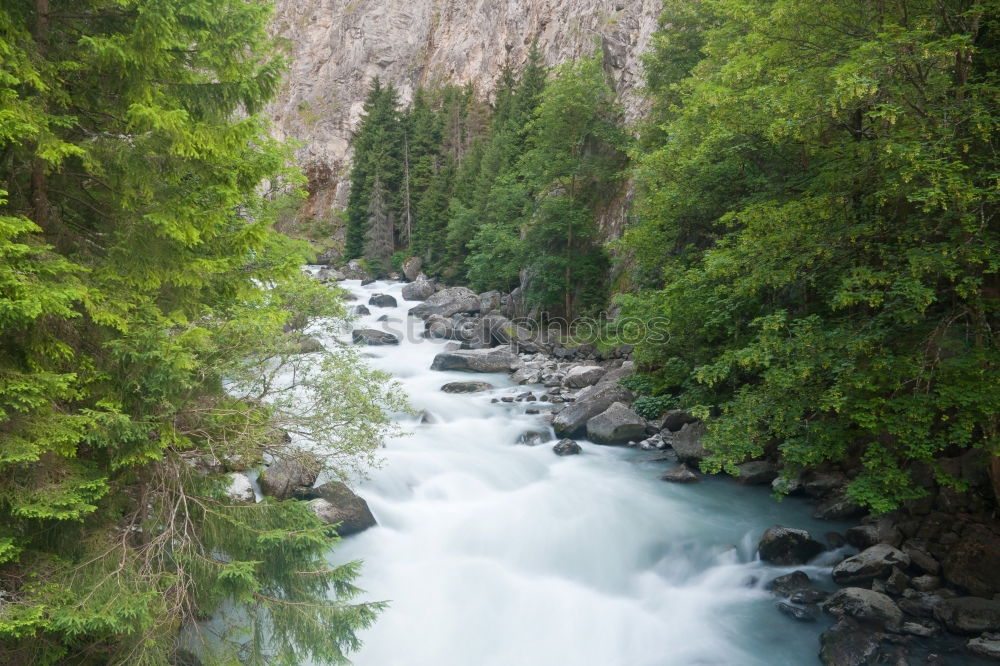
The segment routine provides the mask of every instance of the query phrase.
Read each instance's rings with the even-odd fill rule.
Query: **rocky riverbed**
[[[924,477],[929,496],[887,516],[868,516],[844,494],[853,469],[821,468],[783,479],[774,460],[747,461],[732,482],[734,486],[763,486],[759,495],[766,498],[769,487],[781,485],[813,514],[812,521],[787,520],[764,531],[755,547],[760,568],[743,584],[771,591],[773,614],[792,626],[825,626],[814,649],[824,664],[976,664],[1000,657],[1000,537],[989,503],[988,484],[982,462],[969,454],[942,463],[969,487],[962,492],[938,483],[932,473]],[[515,441],[525,445],[545,445],[553,459],[572,457],[596,450],[645,452],[647,464],[659,466],[662,482],[692,483],[677,490],[720,481],[704,476],[698,467],[708,454],[701,444],[705,426],[685,411],[673,410],[646,420],[630,408],[634,396],[618,382],[635,371],[628,345],[602,353],[591,344],[566,345],[522,324],[518,294],[476,293],[461,287],[444,288],[416,273],[404,286],[375,283],[349,266],[344,271],[317,270],[319,280],[359,279],[352,291],[377,312],[408,310],[407,322],[382,315],[384,330],[352,336],[356,344],[383,345],[384,335],[417,345],[421,340],[435,344],[429,367],[455,381],[441,383],[442,394],[488,402],[496,410],[513,409],[543,425],[523,428]],[[337,502],[316,490],[304,493],[323,511],[337,510]],[[427,412],[421,422],[438,423],[443,415]],[[641,663],[691,663],[666,657]],[[342,495],[342,501],[352,505],[354,493]],[[816,520],[827,521],[829,529],[817,526]],[[393,290],[404,304],[385,292]],[[269,468],[264,478],[276,476]]]

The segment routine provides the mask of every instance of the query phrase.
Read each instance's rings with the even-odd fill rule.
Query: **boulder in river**
[[[664,413],[660,418],[659,426],[660,430],[666,430],[670,432],[674,432],[679,431],[686,424],[696,422],[698,419],[685,410],[677,409],[672,409]]]
[[[606,374],[607,370],[600,366],[585,365],[572,367],[564,377],[563,381],[566,386],[570,388],[583,388],[597,384],[600,379]]]
[[[278,499],[285,499],[308,496],[318,476],[320,465],[319,460],[311,456],[304,455],[291,458],[284,458],[276,460],[262,472],[259,478],[259,484],[264,494]]]
[[[796,591],[810,587],[812,582],[808,575],[804,572],[796,570],[791,573],[780,576],[767,583],[766,588],[772,591],[775,595],[786,598],[790,597]]]
[[[350,309],[350,314],[357,316],[366,316],[372,314],[367,306],[358,304]]]
[[[800,622],[816,622],[818,618],[815,609],[806,607],[796,606],[783,602],[776,602],[775,607],[782,613]]]
[[[508,350],[498,348],[468,350],[462,349],[440,353],[434,357],[431,369],[440,371],[453,370],[475,372],[509,372],[517,359],[515,355]]]
[[[832,572],[834,581],[842,585],[864,583],[868,583],[875,579],[886,578],[892,573],[893,567],[904,569],[910,565],[910,557],[903,552],[887,544],[877,544],[856,555],[846,559],[837,565]]]
[[[479,295],[480,303],[480,312],[484,314],[490,313],[500,309],[502,302],[502,294],[498,291],[488,291]]]
[[[620,402],[615,402],[604,411],[587,421],[587,433],[590,440],[599,444],[623,444],[645,438],[646,422],[627,406]]]
[[[674,483],[695,483],[700,481],[700,477],[694,472],[688,468],[685,464],[681,463],[676,467],[669,470],[661,476],[661,480]]]
[[[778,475],[778,469],[776,464],[765,460],[751,461],[743,463],[737,466],[738,474],[736,478],[737,482],[746,485],[769,485]]]
[[[862,666],[874,663],[880,650],[881,634],[870,630],[851,618],[842,618],[830,629],[822,634],[820,638],[821,647],[820,652],[820,659],[825,666]]]
[[[372,295],[368,301],[369,305],[373,305],[379,307],[397,307],[397,300],[392,296],[388,294],[382,294],[380,293]]]
[[[403,285],[402,296],[404,300],[411,301],[421,301],[427,299],[433,295],[436,290],[435,283],[430,280],[423,279]]]
[[[365,500],[357,495],[343,483],[338,481],[330,481],[313,489],[313,495],[318,498],[312,504],[313,511],[323,520],[329,524],[340,524],[337,531],[340,536],[345,536],[362,531],[377,524]]]
[[[402,269],[403,274],[408,281],[413,282],[418,278],[423,267],[423,261],[421,257],[416,256],[408,258],[403,264]]]
[[[903,619],[903,613],[889,596],[873,590],[856,587],[849,587],[837,591],[821,605],[826,613],[840,617],[851,617],[863,623],[893,630],[899,629]]]
[[[473,393],[491,390],[496,387],[488,382],[470,381],[452,382],[442,385],[441,390],[446,393],[454,393],[458,394],[467,393]]]
[[[774,564],[787,565],[804,564],[824,551],[823,545],[812,538],[808,531],[780,526],[772,526],[765,531],[758,545],[758,550],[762,560]]]
[[[357,329],[352,332],[352,339],[355,344],[369,345],[372,346],[395,345],[400,343],[400,338],[393,334],[386,332],[373,329]]]
[[[364,284],[374,282],[374,277],[369,273],[360,260],[354,258],[339,270],[347,279],[354,280],[360,280]]]
[[[979,656],[996,661],[1000,661],[1000,634],[991,634],[987,633],[978,638],[975,638],[968,641],[967,646],[970,652]]]
[[[553,447],[553,451],[556,455],[561,456],[575,455],[580,454],[582,450],[579,444],[571,439],[566,438],[559,441]]]
[[[572,437],[583,433],[589,420],[608,409],[612,404],[619,402],[627,404],[631,402],[633,396],[629,390],[616,384],[609,384],[591,387],[578,395],[575,402],[571,404],[557,415],[553,421],[553,427],[557,435]]]
[[[478,294],[465,287],[454,287],[442,290],[431,295],[427,299],[410,310],[410,314],[424,319],[432,314],[437,314],[448,317],[458,313],[478,313],[481,307]]]
[[[705,424],[699,421],[699,422],[685,424],[678,432],[673,433],[668,441],[682,462],[697,466],[711,454],[702,446],[702,440],[705,434]]]

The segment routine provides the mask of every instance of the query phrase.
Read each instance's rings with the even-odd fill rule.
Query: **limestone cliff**
[[[301,142],[298,156],[310,179],[309,216],[322,216],[346,202],[351,136],[359,121],[363,99],[375,75],[398,86],[403,102],[408,102],[416,86],[438,82],[471,83],[484,98],[489,96],[503,64],[522,64],[534,39],[548,64],[554,64],[603,49],[607,70],[621,95],[629,119],[637,118],[643,109],[636,91],[642,80],[640,59],[656,26],[662,0],[278,0],[273,30],[286,41],[292,63],[281,95],[269,110],[279,136]],[[602,215],[606,227],[618,227],[624,211],[614,205]]]

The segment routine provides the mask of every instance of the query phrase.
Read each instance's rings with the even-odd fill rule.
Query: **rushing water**
[[[428,370],[444,343],[408,335],[399,346],[369,348],[371,365],[392,373],[406,390],[414,406],[435,416],[436,423],[422,426],[413,416],[402,417],[409,433],[386,443],[383,467],[357,485],[380,525],[343,541],[332,556],[338,561],[364,559],[362,585],[369,600],[390,600],[391,606],[363,636],[365,647],[351,658],[357,666],[799,666],[817,664],[818,636],[827,623],[801,624],[779,614],[763,584],[794,569],[766,566],[755,559],[755,544],[766,527],[777,524],[806,528],[818,536],[836,526],[810,518],[811,507],[796,501],[775,502],[766,490],[743,487],[724,479],[706,479],[699,484],[675,485],[658,480],[671,463],[652,460],[657,454],[582,442],[583,454],[564,458],[554,455],[549,444],[531,447],[516,442],[522,432],[547,428],[541,416],[525,415],[525,404],[491,403],[491,398],[515,391],[509,377]],[[372,315],[359,318],[356,326],[403,331],[410,303],[402,301],[400,284],[343,282],[362,304],[375,292],[395,295],[399,308],[370,307]],[[439,391],[447,381],[486,380],[499,388],[489,393],[456,396]],[[820,581],[829,580],[829,568],[799,566]],[[384,314],[391,321],[375,323]]]

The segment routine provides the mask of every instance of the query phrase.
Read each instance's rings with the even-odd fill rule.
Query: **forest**
[[[670,335],[638,342],[629,387],[658,412],[680,407],[706,422],[707,471],[725,471],[766,454],[777,456],[785,477],[828,463],[853,465],[849,497],[877,515],[924,496],[914,470],[929,467],[940,484],[963,488],[939,459],[982,450],[1000,498],[1000,6],[997,0],[940,1],[666,0],[652,49],[644,58],[648,112],[637,124],[626,124],[600,53],[549,68],[536,48],[524,63],[505,66],[489,100],[458,84],[419,88],[405,107],[393,82],[373,80],[355,138],[342,253],[384,276],[418,256],[428,276],[481,291],[520,292],[537,320],[592,318],[605,322],[594,342],[616,344],[614,317],[669,322]],[[385,605],[357,600],[359,563],[329,564],[338,532],[297,499],[239,502],[227,492],[232,475],[287,457],[336,478],[377,465],[379,445],[396,430],[389,415],[408,409],[388,374],[368,368],[349,345],[301,353],[317,326],[335,328],[349,317],[339,293],[301,274],[314,257],[309,245],[274,230],[289,201],[301,202],[306,182],[289,146],[275,140],[262,111],[278,92],[287,62],[269,28],[268,3],[240,0],[37,0],[4,4],[0,16],[0,662],[14,664],[189,664],[193,648],[205,663],[344,663]],[[221,612],[235,622],[179,645],[178,633]],[[611,238],[602,223],[612,202],[630,201],[624,234]]]

